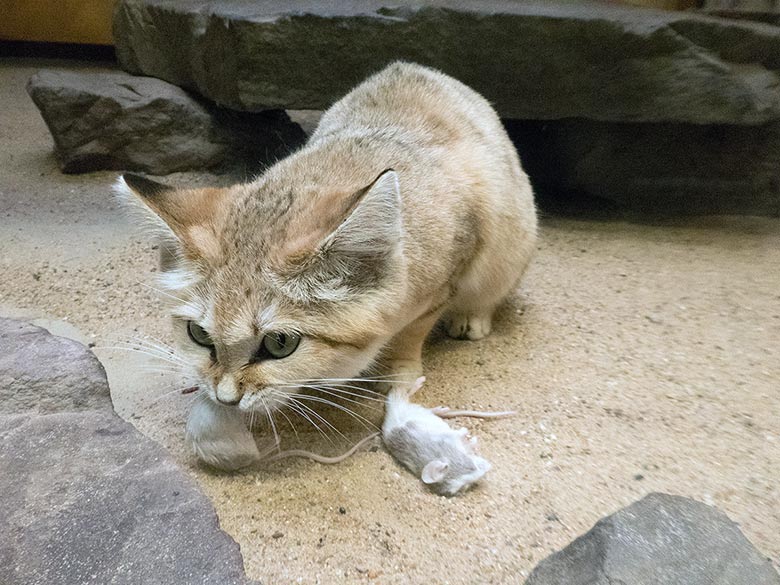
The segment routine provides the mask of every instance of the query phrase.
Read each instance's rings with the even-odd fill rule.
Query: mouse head
[[[476,443],[476,437],[468,441],[463,440],[459,448],[453,449],[450,442],[440,446],[439,450],[442,455],[426,464],[422,469],[421,478],[423,482],[427,484],[436,492],[443,495],[452,496],[467,488],[484,476],[491,467],[489,462],[475,453],[473,449]]]
[[[465,461],[467,465],[455,464],[447,459],[439,459],[429,462],[423,469],[421,478],[423,482],[430,485],[433,490],[442,495],[452,496],[469,487],[483,476],[491,467],[490,463],[482,457],[475,456],[471,459]]]

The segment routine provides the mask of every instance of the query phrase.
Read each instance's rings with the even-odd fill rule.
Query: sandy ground
[[[134,339],[170,338],[160,299],[145,283],[153,283],[155,255],[152,245],[131,228],[108,193],[115,172],[66,177],[57,170],[46,128],[23,89],[27,78],[41,62],[5,61],[0,68],[0,313],[30,317],[92,344],[108,371],[117,412],[171,450],[212,499],[224,527],[241,545],[248,574],[264,583],[404,583],[518,583],[539,560],[591,527],[597,519],[655,490],[690,496],[719,507],[735,520],[758,548],[780,565],[780,391],[780,220],[755,218],[717,218],[653,224],[544,218],[538,253],[521,289],[500,313],[493,336],[479,342],[457,342],[434,335],[424,355],[429,382],[419,397],[425,404],[518,410],[517,418],[490,422],[464,421],[481,440],[483,453],[495,466],[482,485],[459,498],[435,497],[376,445],[335,467],[295,459],[229,476],[200,469],[183,448],[183,422],[191,397],[177,392],[186,383],[172,371],[153,372],[148,356],[110,349]],[[333,454],[346,446],[343,440],[332,445],[294,420],[302,442]],[[351,441],[367,432],[343,417],[334,421]],[[175,183],[215,182],[213,177],[181,174],[168,179]],[[288,445],[296,441],[284,418],[278,420]]]

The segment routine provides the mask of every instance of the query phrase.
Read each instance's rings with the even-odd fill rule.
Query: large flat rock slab
[[[774,0],[705,0],[702,7],[704,13],[731,18],[759,21],[776,25],[780,25],[780,5]]]
[[[773,26],[687,13],[664,12],[584,2],[578,3],[444,0],[424,7],[416,3],[370,0],[363,2],[253,2],[245,0],[119,0],[115,14],[114,32],[119,63],[130,72],[157,77],[197,91],[225,106],[242,110],[285,109],[324,109],[367,76],[397,58],[434,66],[472,86],[493,102],[502,117],[520,119],[554,119],[576,117],[607,121],[755,124],[780,119],[780,29]]]
[[[238,545],[221,530],[212,504],[163,449],[113,413],[103,370],[91,352],[79,343],[53,336],[43,329],[0,318],[0,406],[0,536],[0,582],[4,585],[48,585],[52,583],[84,584],[91,583],[170,585],[182,584],[241,585],[251,583],[246,579]],[[74,392],[79,383],[84,385],[81,393]]]
[[[780,578],[769,560],[758,552],[740,531],[737,525],[716,509],[691,499],[663,494],[650,494],[641,500],[601,520],[588,532],[560,551],[546,558],[532,572],[524,585],[780,585]]]
[[[120,72],[70,72],[43,70],[32,77],[27,85],[28,92],[39,109],[54,139],[56,155],[64,172],[82,172],[106,169],[143,171],[154,174],[166,174],[177,171],[242,166],[250,174],[262,166],[283,156],[304,140],[303,131],[281,110],[250,114],[227,111],[194,96],[176,86],[156,78],[135,76]]]

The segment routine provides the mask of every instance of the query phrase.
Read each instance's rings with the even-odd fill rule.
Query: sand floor
[[[520,290],[499,314],[494,334],[481,342],[457,342],[434,334],[424,355],[428,383],[418,398],[426,404],[518,410],[516,418],[490,422],[464,421],[480,439],[483,453],[495,466],[479,487],[453,500],[432,495],[380,448],[366,449],[337,467],[295,460],[233,475],[213,473],[198,467],[183,447],[183,421],[191,398],[176,391],[186,384],[174,372],[151,372],[148,356],[109,349],[133,339],[170,339],[159,296],[145,285],[154,283],[155,251],[123,216],[108,192],[115,172],[66,177],[58,172],[45,126],[23,89],[27,78],[42,62],[4,61],[0,71],[0,314],[40,319],[54,329],[93,344],[108,372],[117,412],[172,451],[212,499],[224,527],[241,545],[248,574],[264,583],[519,583],[538,561],[588,529],[599,518],[655,490],[684,495],[716,505],[739,523],[751,542],[780,565],[780,220],[756,218],[689,219],[658,224],[543,218],[539,251]],[[331,454],[345,447],[344,439],[332,445],[297,421],[301,442]],[[351,441],[367,432],[344,416],[333,420]],[[181,174],[166,179],[174,183],[216,182],[207,175]],[[284,439],[292,446],[296,440],[282,417]]]

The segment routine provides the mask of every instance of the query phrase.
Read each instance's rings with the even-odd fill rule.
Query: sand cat
[[[325,380],[353,378],[380,361],[398,383],[414,381],[421,373],[421,348],[430,329],[442,318],[449,336],[477,340],[490,333],[493,308],[510,293],[525,270],[535,246],[536,217],[531,184],[498,117],[486,100],[462,83],[435,70],[408,63],[395,63],[367,79],[327,110],[307,144],[251,182],[222,189],[176,189],[128,174],[117,183],[117,192],[139,204],[160,229],[169,255],[160,279],[167,293],[179,300],[171,309],[183,354],[188,358],[210,400],[197,400],[187,423],[187,439],[203,462],[226,470],[256,462],[259,450],[244,423],[244,412],[282,410],[299,385]]]

